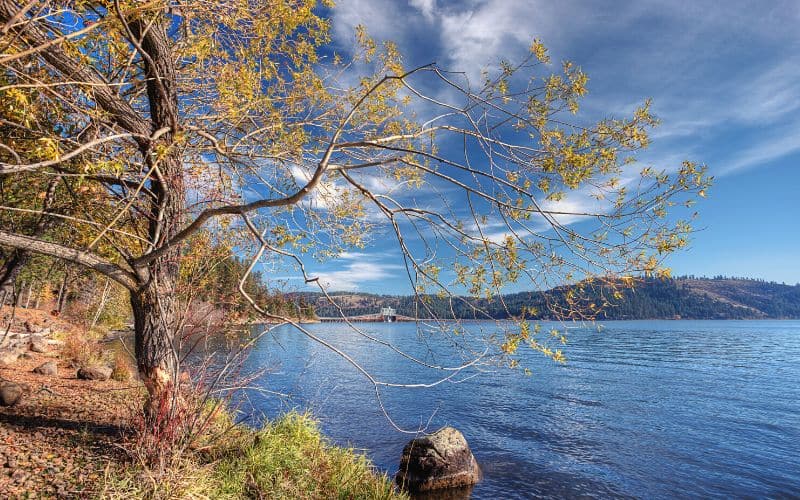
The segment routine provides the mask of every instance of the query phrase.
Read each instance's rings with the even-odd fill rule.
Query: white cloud
[[[347,251],[342,253],[338,256],[339,259],[348,260],[354,260],[368,258],[369,256],[368,254],[361,252],[351,252]]]
[[[352,26],[363,23],[376,38],[397,41],[404,53],[415,55],[415,63],[435,60],[450,70],[467,71],[473,81],[479,69],[506,57],[513,60],[524,54],[534,36],[540,38],[550,47],[555,61],[568,57],[586,68],[590,76],[590,95],[584,106],[590,117],[625,114],[640,97],[654,97],[654,109],[664,123],[652,136],[670,151],[657,151],[659,155],[702,151],[701,160],[710,164],[714,174],[746,169],[796,151],[789,140],[774,139],[755,128],[774,128],[800,111],[800,62],[794,52],[800,40],[796,27],[800,16],[800,1],[778,0],[768,3],[734,0],[722,4],[712,0],[600,0],[596,2],[523,0],[409,0],[410,8],[393,0],[340,0],[334,12],[334,33],[352,40]],[[707,155],[735,128],[739,139],[731,146],[742,150],[739,159],[715,172],[722,159]]]
[[[543,9],[539,2],[527,0],[490,0],[478,4],[468,10],[456,8],[441,12],[439,20],[441,29],[440,40],[444,47],[444,54],[449,60],[444,62],[453,69],[459,71],[467,71],[472,79],[482,67],[496,64],[502,56],[510,58],[529,46],[536,33],[540,32]]]
[[[737,90],[736,101],[725,107],[730,110],[731,115],[741,121],[757,124],[774,121],[786,115],[795,113],[800,107],[800,91],[797,84],[800,79],[800,60],[793,58],[770,68],[758,76],[747,85],[736,85]]]
[[[328,211],[335,203],[335,201],[342,196],[343,188],[333,183],[327,181],[323,179],[319,183],[315,189],[310,194],[309,202],[313,207]],[[297,165],[291,166],[291,173],[299,187],[308,183],[312,179],[312,174]]]
[[[434,19],[434,13],[437,7],[436,4],[436,0],[410,0],[410,4],[417,9],[422,13],[426,20],[431,21]]]
[[[387,264],[368,261],[365,259],[374,258],[363,254],[357,254],[364,256],[356,261],[353,257],[342,269],[334,271],[316,273],[322,286],[329,290],[354,290],[363,289],[366,283],[379,281],[395,277],[398,270],[404,267],[396,264]]]
[[[392,40],[400,43],[406,25],[399,20],[407,18],[398,8],[398,2],[387,0],[344,0],[337,3],[333,13],[333,31],[336,41],[345,47],[349,47],[354,39],[354,27],[360,25],[365,26],[370,35],[380,40]]]

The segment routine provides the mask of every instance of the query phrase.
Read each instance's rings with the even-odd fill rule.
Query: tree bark
[[[185,190],[182,161],[179,150],[173,143],[178,124],[178,104],[174,60],[163,19],[151,24],[137,18],[128,25],[134,42],[143,58],[147,80],[147,91],[153,131],[169,126],[170,131],[162,135],[161,144],[170,149],[157,161],[152,153],[156,144],[145,144],[140,149],[148,168],[153,168],[156,160],[159,173],[149,189],[156,198],[151,204],[148,232],[148,238],[153,248],[157,248],[175,236],[182,226],[185,218]],[[168,400],[172,409],[177,398],[175,393],[179,359],[176,349],[177,309],[176,286],[179,274],[180,247],[176,246],[137,269],[137,274],[145,277],[140,287],[131,294],[131,304],[134,315],[135,342],[138,372],[149,393],[151,404]]]
[[[134,316],[134,326],[137,366],[140,376],[150,395],[151,403],[173,398],[179,368],[175,342],[176,329],[178,328],[176,286],[179,274],[180,247],[176,247],[148,264],[140,273],[148,277],[138,290],[131,292],[131,304]],[[157,243],[171,238],[179,229],[184,216],[183,180],[178,157],[168,157],[160,164],[164,181],[178,184],[177,188],[156,184],[153,190],[158,196],[160,208],[153,214],[149,229],[151,240]]]
[[[143,64],[149,111],[146,116],[133,107],[91,70],[58,45],[51,43],[52,35],[33,21],[11,31],[33,47],[41,47],[40,56],[57,71],[73,80],[91,84],[93,104],[102,109],[110,120],[129,133],[134,134],[146,171],[153,172],[149,188],[148,231],[149,251],[154,253],[178,234],[185,220],[185,189],[180,145],[175,144],[175,134],[179,128],[179,108],[175,57],[167,31],[171,20],[162,18],[141,17],[134,12],[124,14],[117,3],[117,14]],[[0,231],[0,243],[53,256],[88,267],[109,276],[128,288],[134,317],[135,340],[138,371],[149,393],[151,404],[173,394],[179,364],[174,342],[177,325],[176,288],[180,245],[172,246],[139,264],[133,263],[133,272],[89,252],[75,250],[59,245]],[[12,0],[0,0],[0,22],[9,22],[21,10]],[[155,132],[165,128],[170,129],[154,141]]]
[[[178,357],[175,344],[176,307],[174,296],[174,282],[169,273],[162,273],[139,291],[131,292],[131,305],[134,317],[135,349],[138,372],[150,396],[151,404],[173,396],[178,369]]]
[[[29,252],[18,250],[13,250],[8,260],[3,266],[0,271],[0,295],[5,300],[6,297],[12,297],[14,293],[15,284],[18,277],[24,266],[28,261],[30,256]]]

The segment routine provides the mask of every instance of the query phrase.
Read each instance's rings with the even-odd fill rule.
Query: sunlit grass
[[[215,498],[229,499],[252,498],[283,498],[326,499],[330,498],[387,499],[406,498],[395,490],[389,477],[377,473],[367,458],[354,450],[333,446],[322,436],[315,421],[308,415],[293,412],[266,424],[258,431],[240,425],[233,428],[224,436],[198,451],[189,453],[169,470],[156,473],[137,464],[109,472],[100,496],[106,498]]]

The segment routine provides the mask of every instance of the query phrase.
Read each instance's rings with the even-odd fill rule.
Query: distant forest
[[[623,289],[621,298],[613,298],[613,292],[605,287],[588,288],[579,294],[581,302],[588,304],[608,304],[596,313],[596,319],[800,319],[800,287],[754,279],[724,277],[700,278],[690,276],[671,279],[644,279],[631,289]],[[377,313],[381,307],[394,307],[399,315],[424,318],[434,316],[442,318],[453,317],[464,319],[504,319],[525,316],[534,319],[557,319],[571,288],[563,287],[544,292],[526,292],[510,294],[488,300],[460,297],[450,300],[429,296],[424,296],[424,303],[415,296],[395,296],[342,292],[331,294],[347,316]],[[318,316],[338,316],[340,312],[318,293],[300,293],[294,298],[313,305]]]

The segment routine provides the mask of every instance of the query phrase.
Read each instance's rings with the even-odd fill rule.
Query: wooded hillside
[[[800,287],[753,279],[718,277],[710,278],[680,277],[675,279],[646,279],[636,284],[635,288],[621,290],[622,298],[617,298],[605,287],[585,289],[580,300],[600,304],[607,299],[608,305],[598,312],[597,319],[735,319],[800,318]],[[371,314],[386,306],[394,307],[400,315],[427,317],[426,309],[443,315],[452,307],[457,317],[479,319],[520,317],[524,307],[527,316],[539,319],[554,319],[559,308],[565,301],[566,294],[574,288],[556,288],[546,292],[525,292],[506,295],[490,300],[473,300],[460,297],[451,301],[434,297],[426,297],[427,304],[423,307],[420,301],[412,296],[389,296],[355,293],[331,293],[347,315]],[[336,316],[338,311],[317,294],[307,294],[307,300],[315,305],[318,316]],[[472,306],[484,312],[476,312]]]

